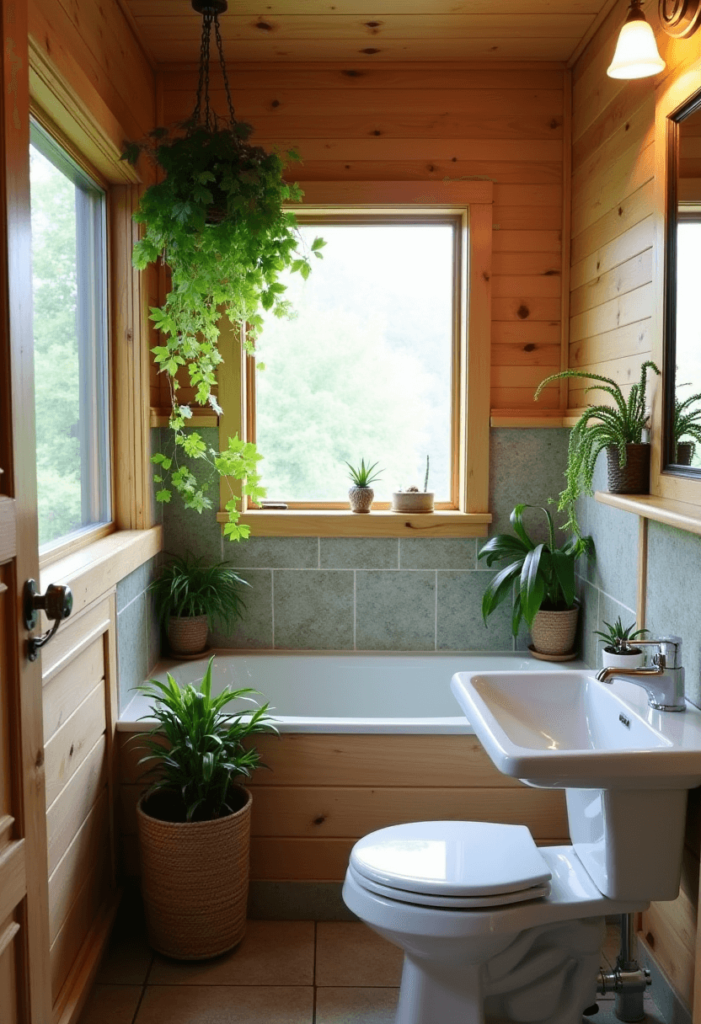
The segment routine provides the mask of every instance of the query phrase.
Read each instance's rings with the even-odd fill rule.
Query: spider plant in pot
[[[427,454],[423,491],[419,490],[418,486],[411,486],[405,489],[393,492],[391,510],[396,512],[407,513],[426,513],[434,511],[434,492],[428,492],[428,485],[430,462]]]
[[[149,589],[154,595],[157,615],[166,628],[170,648],[175,655],[194,655],[205,650],[209,629],[219,628],[224,631],[229,631],[237,619],[241,618],[245,609],[242,590],[249,585],[225,562],[207,565],[202,558],[195,558],[189,554],[174,558],[162,567]]]
[[[648,423],[647,392],[647,374],[649,370],[659,376],[660,372],[654,361],[646,361],[642,364],[639,382],[632,385],[627,400],[616,381],[608,377],[576,370],[566,370],[542,380],[535,393],[536,401],[547,384],[565,378],[589,379],[601,382],[584,389],[603,391],[613,399],[613,405],[591,405],[586,408],[570,433],[566,474],[567,483],[559,498],[558,510],[567,512],[568,518],[565,528],[581,536],[576,514],[575,503],[582,494],[593,495],[593,479],[596,462],[601,451],[606,449],[608,464],[608,486],[611,493],[649,493],[650,443],[644,436]]]
[[[165,682],[153,679],[138,689],[153,701],[148,718],[157,721],[153,729],[132,739],[147,751],[140,761],[150,784],[137,805],[142,886],[150,944],[158,951],[176,959],[204,959],[220,955],[240,942],[245,932],[249,873],[251,794],[242,784],[261,763],[260,753],[248,741],[256,734],[277,731],[268,713],[269,704],[257,705],[252,698],[258,692],[251,689],[232,690],[228,685],[218,694],[212,693],[212,657],[200,684],[181,687],[169,673]],[[225,709],[236,701],[232,712]]]
[[[674,461],[676,465],[691,465],[695,451],[697,442],[701,442],[701,403],[701,393],[696,393],[684,399],[677,395],[675,397],[675,404],[673,425],[674,447]],[[686,385],[677,385],[681,387]]]
[[[543,507],[519,503],[509,516],[515,534],[501,534],[490,538],[477,555],[491,568],[495,563],[508,562],[490,581],[483,596],[482,613],[486,625],[491,614],[505,601],[512,603],[512,634],[517,637],[523,619],[530,629],[533,643],[530,649],[534,656],[550,660],[565,656],[572,657],[578,620],[579,607],[575,595],[575,566],[578,558],[592,549],[591,539],[573,535],[561,547],[556,544],[554,523],[550,512]],[[547,522],[547,542],[537,542],[530,537],[523,522],[524,511],[531,508],[543,511]]]
[[[594,631],[594,635],[600,637],[604,642],[604,647],[602,653],[602,667],[627,668],[639,668],[643,666],[645,659],[644,653],[640,647],[635,646],[635,640],[646,635],[648,631],[644,629],[635,630],[635,622],[624,628],[620,615],[614,623],[604,622],[605,630]]]
[[[348,493],[351,511],[355,513],[369,513],[374,497],[374,491],[369,484],[380,478],[380,471],[376,471],[377,463],[366,465],[363,458],[357,468],[346,461],[350,474],[350,478],[353,484]]]

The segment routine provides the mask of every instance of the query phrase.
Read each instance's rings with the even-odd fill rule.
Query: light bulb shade
[[[637,17],[627,20],[621,29],[612,63],[607,70],[607,76],[618,79],[636,79],[654,75],[662,71],[667,66],[659,53],[654,33],[651,27],[640,13]]]

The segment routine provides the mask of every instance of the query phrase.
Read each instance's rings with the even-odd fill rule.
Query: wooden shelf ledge
[[[632,495],[614,494],[607,492],[595,492],[595,499],[601,503],[692,533],[701,535],[701,507],[684,502],[655,495]]]
[[[262,510],[243,513],[240,522],[251,526],[252,535],[260,536],[393,537],[486,537],[493,516],[489,513],[464,513],[453,511],[440,511],[422,514],[402,514],[384,510],[361,514],[348,511],[284,510]],[[219,512],[216,519],[222,524],[228,521],[227,513]]]

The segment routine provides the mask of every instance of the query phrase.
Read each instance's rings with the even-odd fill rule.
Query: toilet
[[[526,826],[466,821],[434,821],[395,825],[367,835],[353,847],[342,893],[347,906],[373,930],[405,951],[396,1024],[481,1024],[482,1020],[581,1024],[582,1010],[596,1001],[597,978],[607,915],[641,911],[654,898],[668,898],[679,882],[682,846],[672,838],[672,854],[665,864],[635,865],[633,885],[628,874],[613,875],[611,868],[634,837],[622,834],[615,814],[607,816],[606,791],[579,791],[567,805],[574,845],[538,848]]]

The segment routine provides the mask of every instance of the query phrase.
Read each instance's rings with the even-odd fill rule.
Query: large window
[[[33,123],[30,152],[33,280],[33,304],[39,536],[43,552],[90,528],[110,521],[109,405],[106,306],[106,244],[104,192],[45,131]]]
[[[268,317],[258,347],[256,361],[265,365],[255,376],[255,401],[250,403],[249,435],[254,437],[265,459],[260,467],[270,500],[311,507],[345,503],[350,483],[346,463],[377,462],[382,473],[374,485],[377,507],[390,501],[392,491],[414,485],[423,488],[426,460],[430,457],[430,484],[440,508],[457,508],[454,452],[457,444],[456,383],[459,379],[459,301],[461,217],[447,213],[316,215],[306,211],[299,230],[308,249],[319,234],[327,243],[308,280],[295,273],[284,280],[295,314],[291,320]]]

